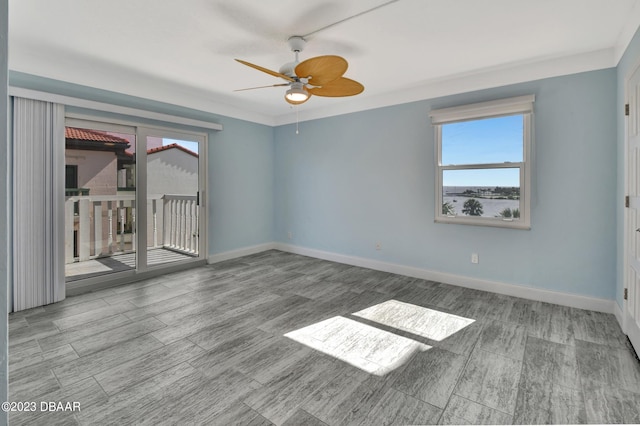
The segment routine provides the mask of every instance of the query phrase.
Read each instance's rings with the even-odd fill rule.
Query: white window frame
[[[435,131],[435,166],[436,171],[435,184],[435,222],[523,229],[531,229],[530,215],[531,168],[533,137],[533,106],[535,99],[534,95],[523,96],[430,111],[430,115]],[[518,168],[520,172],[520,219],[511,219],[473,216],[450,216],[442,213],[443,197],[443,171],[448,170],[462,170],[493,169],[498,168]],[[523,115],[523,162],[512,162],[485,164],[442,165],[442,125],[465,121],[493,118],[511,115]]]

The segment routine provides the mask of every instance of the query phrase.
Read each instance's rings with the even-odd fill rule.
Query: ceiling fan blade
[[[308,59],[298,64],[295,69],[295,74],[300,78],[309,78],[309,84],[316,86],[322,86],[339,78],[345,73],[348,67],[347,61],[343,57],[332,55],[326,55]]]
[[[329,97],[337,97],[354,96],[364,91],[364,86],[359,82],[346,78],[342,77],[320,87],[312,88],[307,88],[307,91],[313,95]]]
[[[239,59],[234,59],[238,62],[250,67],[261,71],[271,75],[277,77],[284,79],[288,81],[292,82],[296,81],[294,79],[284,74],[279,73],[268,69]]]
[[[234,90],[234,92],[244,91],[251,90],[266,88],[275,87],[285,86],[289,86],[289,83],[281,83],[283,84],[278,84],[263,86],[247,88],[239,89]]]

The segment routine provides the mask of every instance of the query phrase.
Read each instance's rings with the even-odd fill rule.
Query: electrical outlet
[[[471,256],[471,263],[476,264],[480,263],[479,262],[479,257],[477,253],[472,253]]]
[[[292,231],[288,231],[287,236],[289,241],[290,240],[293,238],[293,234]]]
[[[376,250],[380,250],[382,249],[382,245],[381,242],[376,242],[375,248]]]

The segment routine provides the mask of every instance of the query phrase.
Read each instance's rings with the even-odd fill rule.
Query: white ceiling
[[[306,35],[331,24],[389,2],[385,0],[258,0],[183,0],[179,1],[137,0],[9,0],[9,69],[274,125],[295,121],[295,109],[284,101],[284,87],[238,92],[233,89],[281,83],[278,79],[235,62],[236,57],[277,71],[281,65],[294,59],[285,41],[291,35]],[[350,65],[345,76],[362,82],[366,92],[350,98],[312,98],[298,109],[301,120],[559,75],[615,66],[640,23],[640,0],[399,0],[311,35],[300,59],[326,54],[345,56]]]

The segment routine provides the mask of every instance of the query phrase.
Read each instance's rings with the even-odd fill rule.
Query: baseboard
[[[246,247],[209,256],[207,262],[211,264],[273,249],[335,262],[423,279],[474,289],[539,301],[607,313],[614,314],[622,328],[623,320],[622,311],[615,301],[518,285],[441,272],[354,256],[346,255],[277,242],[272,242]]]
[[[618,304],[616,301],[613,301],[614,306],[613,309],[613,313],[620,326],[622,330],[622,331],[626,333],[625,326],[624,315],[622,309]]]
[[[211,264],[224,261],[265,251],[270,250],[275,248],[276,244],[274,243],[266,243],[223,252],[211,255],[207,258],[207,262]]]
[[[450,284],[458,286],[491,292],[528,299],[601,312],[616,314],[615,309],[617,305],[616,301],[560,292],[486,280],[429,270],[354,256],[350,256],[282,243],[275,243],[272,248],[283,251],[346,264],[418,278]]]

